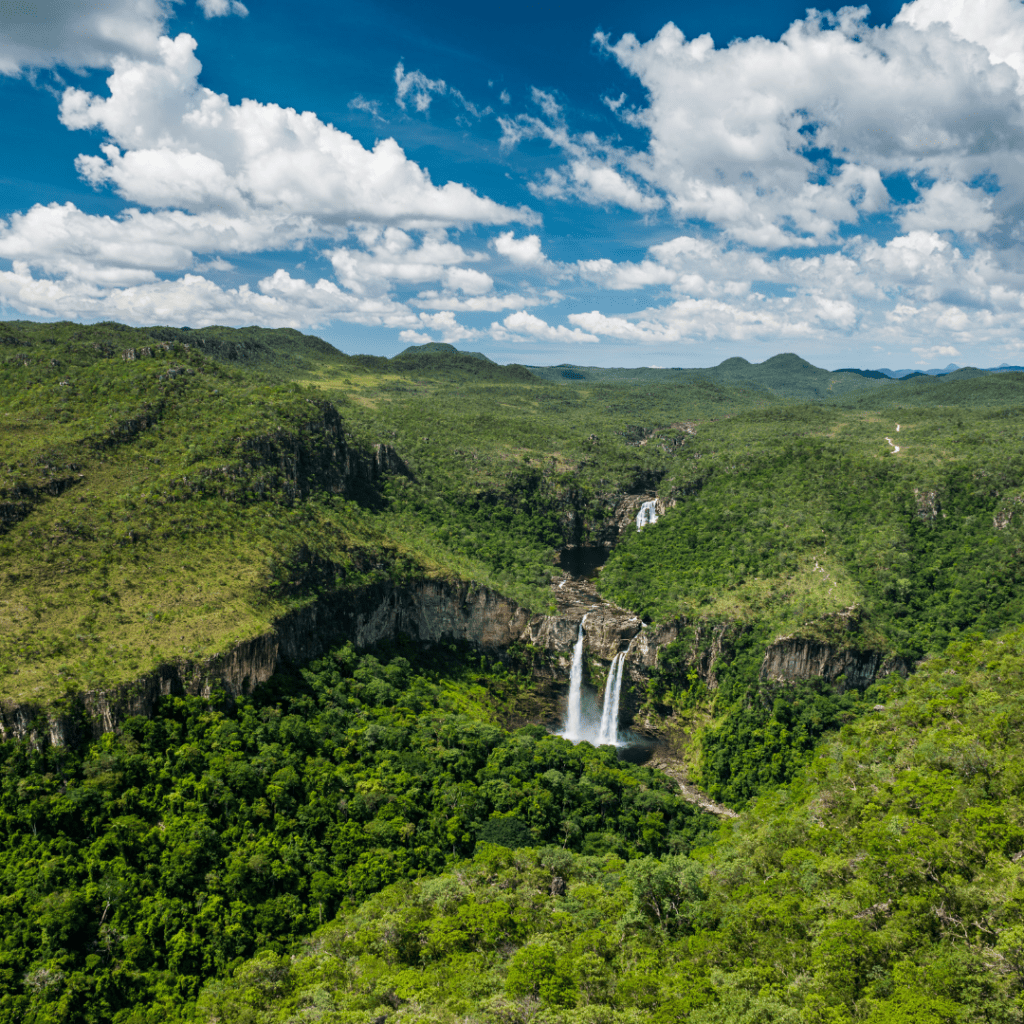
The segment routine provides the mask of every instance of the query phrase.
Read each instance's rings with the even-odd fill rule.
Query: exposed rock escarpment
[[[783,637],[771,645],[766,652],[760,674],[761,680],[788,681],[818,677],[824,679],[840,693],[848,689],[864,689],[872,683],[882,663],[882,654],[877,651],[838,650],[829,644],[795,637]]]
[[[883,640],[867,631],[863,611],[854,607],[827,617],[800,633],[778,638],[767,648],[760,672],[760,679],[781,682],[818,677],[823,679],[838,692],[854,689],[863,690],[873,683],[877,676],[892,671],[906,672],[907,668],[903,662],[889,653]]]
[[[310,399],[308,417],[292,431],[281,427],[265,434],[245,436],[239,439],[236,460],[218,471],[227,478],[245,481],[246,486],[256,491],[281,491],[291,500],[306,498],[316,491],[325,490],[358,500],[370,495],[381,476],[390,471],[407,472],[403,462],[392,449],[380,444],[371,454],[352,443],[337,410],[330,401]],[[206,471],[213,479],[217,471]]]
[[[48,737],[53,743],[64,743],[83,735],[97,736],[114,729],[128,716],[152,714],[161,695],[209,696],[217,688],[234,697],[246,695],[265,682],[285,663],[300,664],[319,656],[341,641],[348,639],[362,649],[402,634],[424,643],[462,640],[499,653],[519,639],[532,618],[526,610],[495,592],[465,583],[425,580],[404,586],[385,582],[338,594],[337,599],[307,606],[281,619],[272,631],[237,645],[225,655],[199,660],[181,659],[161,665],[132,683],[114,688],[71,695],[50,707],[34,702],[0,705],[0,734],[3,738]]]
[[[232,697],[245,696],[264,683],[285,663],[298,664],[314,659],[345,639],[364,649],[403,635],[419,643],[463,641],[499,656],[519,645],[543,655],[534,666],[539,683],[557,691],[568,674],[571,652],[583,621],[588,674],[600,690],[613,657],[628,650],[621,705],[622,721],[645,733],[658,734],[665,707],[650,721],[640,713],[648,698],[647,685],[658,666],[660,652],[677,640],[684,645],[672,662],[684,676],[694,672],[713,689],[716,662],[726,656],[743,629],[740,623],[675,621],[652,628],[631,612],[603,602],[590,581],[569,578],[552,589],[559,606],[554,615],[533,615],[509,599],[483,587],[437,580],[421,580],[405,584],[384,581],[340,593],[286,615],[266,634],[249,639],[223,655],[199,660],[181,658],[159,666],[131,684],[68,696],[49,707],[34,703],[0,705],[0,737],[29,737],[58,744],[114,730],[129,716],[153,714],[160,698],[169,694],[209,696],[218,688]],[[861,611],[850,609],[806,628],[803,633],[778,638],[767,647],[759,674],[762,680],[783,683],[802,678],[821,677],[838,690],[867,687],[881,673],[906,670],[867,629]]]
[[[61,744],[82,736],[96,736],[117,728],[128,716],[153,714],[161,695],[209,696],[218,688],[232,697],[246,695],[268,680],[284,663],[299,664],[316,658],[344,639],[364,649],[403,634],[420,643],[464,641],[498,656],[516,644],[527,644],[548,654],[546,674],[553,679],[568,674],[568,657],[585,614],[588,656],[606,663],[633,644],[638,656],[630,669],[638,680],[657,657],[652,635],[636,648],[644,623],[632,613],[602,603],[589,584],[576,583],[555,616],[532,615],[514,602],[486,588],[437,580],[423,580],[401,586],[387,581],[348,591],[298,610],[280,620],[270,632],[241,643],[224,655],[198,660],[184,658],[164,664],[128,685],[71,695],[48,708],[34,702],[0,705],[0,734],[5,738],[32,736]]]

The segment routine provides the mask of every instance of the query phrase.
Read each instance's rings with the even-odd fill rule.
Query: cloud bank
[[[75,162],[83,180],[124,200],[119,217],[89,215],[70,203],[38,205],[0,221],[0,302],[29,315],[321,326],[337,320],[389,327],[406,340],[500,341],[556,347],[584,342],[668,348],[707,343],[899,346],[920,356],[995,346],[1008,353],[1021,348],[1024,301],[1024,5],[1016,0],[914,0],[887,26],[871,27],[864,7],[809,13],[774,40],[755,37],[717,46],[708,34],[690,40],[669,23],[650,40],[596,34],[596,44],[634,80],[636,90],[599,98],[635,144],[572,126],[580,119],[565,99],[537,85],[518,114],[502,89],[500,115],[476,105],[438,73],[395,67],[393,102],[354,96],[348,108],[379,122],[428,118],[438,96],[455,106],[460,126],[489,132],[531,199],[528,206],[497,202],[459,180],[439,184],[390,137],[369,146],[310,112],[218,94],[203,86],[193,37],[166,33],[173,8],[155,0],[59,5],[40,0],[45,19],[13,18],[0,43],[0,74],[50,67],[110,67],[106,95],[65,87],[58,116],[66,130],[98,132],[103,141]],[[540,210],[593,208],[629,226],[641,255],[555,260]],[[204,18],[249,13],[238,0],[198,0]],[[242,281],[244,258],[277,253],[278,269]],[[517,171],[517,154],[524,149],[546,156],[542,170]],[[528,309],[566,304],[543,318]],[[473,315],[497,314],[488,327]]]

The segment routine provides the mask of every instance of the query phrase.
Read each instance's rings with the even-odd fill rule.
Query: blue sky
[[[794,351],[822,367],[1023,363],[1024,7],[1020,0],[922,0],[821,13],[796,4],[713,3],[444,5],[399,2],[349,4],[134,0],[21,0],[0,7],[0,93],[4,160],[0,170],[0,317],[155,323],[291,326],[323,336],[347,351],[389,354],[432,339],[524,363],[693,366]]]

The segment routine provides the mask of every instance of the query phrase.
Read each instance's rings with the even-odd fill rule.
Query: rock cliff
[[[89,734],[96,736],[116,728],[127,716],[152,714],[160,697],[171,694],[209,696],[216,687],[235,697],[247,694],[269,679],[283,663],[299,664],[317,657],[345,639],[364,649],[403,633],[420,642],[467,641],[497,654],[522,637],[532,619],[527,611],[493,591],[463,583],[427,580],[401,586],[386,582],[347,592],[298,610],[278,621],[272,631],[244,642],[222,656],[200,660],[182,659],[162,665],[129,685],[71,695],[49,707],[30,702],[0,706],[0,734],[3,738],[46,737],[58,744]]]
[[[803,632],[778,638],[767,648],[760,672],[760,679],[781,682],[818,677],[825,679],[838,693],[850,689],[863,689],[872,684],[878,675],[896,671],[906,674],[907,666],[888,651],[883,639],[871,633],[861,610],[854,606],[810,625]]]
[[[766,652],[760,674],[761,680],[785,681],[821,677],[839,692],[849,689],[864,689],[873,682],[882,661],[882,653],[875,651],[838,650],[827,643],[784,636],[771,645]]]
[[[71,695],[48,708],[31,702],[0,706],[0,734],[3,738],[44,737],[57,744],[113,730],[128,716],[152,714],[160,697],[170,694],[208,696],[218,687],[235,698],[252,692],[285,663],[300,664],[319,656],[346,639],[361,648],[368,648],[403,634],[420,643],[463,641],[499,656],[517,643],[528,644],[548,655],[540,675],[559,682],[567,676],[572,648],[584,615],[588,659],[607,665],[616,654],[627,649],[645,629],[641,620],[628,612],[602,603],[588,583],[578,583],[564,596],[557,615],[532,615],[514,602],[484,587],[436,580],[423,580],[404,585],[385,582],[345,592],[298,610],[278,621],[270,632],[241,643],[223,656],[199,660],[182,659],[162,665],[129,685]],[[656,657],[653,636],[645,640],[630,668],[631,678],[641,679]]]

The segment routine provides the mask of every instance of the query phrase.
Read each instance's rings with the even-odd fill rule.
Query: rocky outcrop
[[[529,613],[510,600],[490,590],[465,583],[426,581],[410,587],[394,589],[371,609],[357,613],[349,629],[345,630],[357,647],[368,647],[401,634],[425,642],[444,640],[467,641],[483,649],[495,651],[505,649],[521,636],[529,620]]]
[[[863,613],[858,607],[852,607],[809,625],[805,632],[778,638],[767,648],[760,672],[761,681],[789,682],[799,679],[822,678],[838,693],[853,689],[863,690],[873,683],[877,676],[892,671],[906,672],[906,666],[889,652],[880,637],[874,636],[867,630]]]
[[[0,535],[22,520],[28,517],[37,506],[48,497],[58,497],[72,487],[82,482],[84,474],[76,472],[61,476],[56,475],[57,467],[47,465],[42,468],[43,479],[37,486],[20,481],[8,488],[0,489]],[[77,465],[72,464],[64,468],[65,472],[80,469]]]
[[[377,443],[374,447],[374,454],[373,458],[375,477],[380,477],[386,475],[399,475],[410,476],[409,468],[393,447],[384,443]]]
[[[234,697],[248,694],[271,677],[280,663],[281,651],[280,638],[273,632],[243,642],[224,655],[200,660],[181,659],[161,665],[133,682],[109,689],[68,694],[47,707],[40,702],[0,703],[0,737],[7,739],[33,738],[37,742],[44,737],[54,744],[60,745],[112,731],[127,718],[134,716],[150,717],[154,712],[161,697],[171,695],[210,696],[216,688]]]
[[[357,500],[373,487],[381,474],[379,467],[390,460],[378,452],[372,455],[359,449],[347,436],[337,409],[327,400],[312,400],[308,401],[310,407],[300,429],[289,430],[279,427],[265,434],[241,437],[238,443],[239,461],[218,471],[205,471],[213,479],[219,474],[244,481],[253,489],[284,492],[291,500],[306,498],[315,491],[325,490]]]
[[[246,695],[268,680],[284,663],[301,664],[319,656],[345,639],[364,649],[403,634],[419,642],[467,641],[482,649],[500,653],[521,638],[530,623],[530,613],[493,591],[465,583],[425,580],[402,586],[386,582],[339,594],[335,600],[307,606],[279,620],[272,631],[239,644],[225,655],[199,660],[180,659],[163,664],[132,683],[114,688],[70,695],[48,707],[34,702],[0,704],[0,737],[46,739],[59,744],[112,731],[129,716],[152,715],[162,695],[208,696],[217,688],[232,697]]]
[[[993,516],[993,528],[997,530],[1001,530],[1008,527],[1012,519],[1015,512],[1019,513],[1021,504],[1024,504],[1024,495],[1017,495],[1011,497],[1005,498]]]
[[[927,522],[933,521],[943,514],[940,498],[937,491],[914,488],[913,492],[917,511],[917,517]]]
[[[838,692],[853,689],[863,690],[873,682],[883,660],[881,652],[838,649],[827,643],[792,637],[782,637],[769,647],[761,667],[760,679],[780,682],[819,677],[825,680]]]
[[[610,663],[615,655],[628,649],[630,642],[644,629],[642,620],[626,611],[605,605],[600,605],[595,608],[584,611],[577,610],[553,616],[537,616],[530,620],[521,635],[522,641],[554,653],[571,652],[577,638],[580,623],[584,621],[585,650],[589,657]]]

